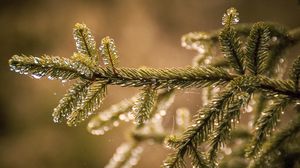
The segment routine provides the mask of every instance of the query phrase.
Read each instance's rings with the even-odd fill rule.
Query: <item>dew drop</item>
[[[48,76],[49,81],[50,80],[54,80],[55,78],[51,76]]]
[[[252,105],[248,104],[245,109],[245,111],[248,113],[250,113],[254,110],[253,109]]]
[[[58,116],[54,116],[53,118],[53,122],[56,123],[60,122],[59,121],[59,117]]]
[[[274,36],[270,39],[274,42],[275,42],[279,39],[275,36]]]
[[[280,64],[284,63],[284,59],[282,57],[279,61],[279,63],[282,63]]]
[[[32,74],[31,76],[36,79],[40,79],[42,76],[43,75],[36,74]]]
[[[248,123],[248,127],[251,128],[252,128],[253,124],[253,121],[249,121]]]

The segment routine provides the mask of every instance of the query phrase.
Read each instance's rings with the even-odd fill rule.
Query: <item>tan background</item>
[[[190,64],[194,52],[188,51],[180,47],[180,41],[181,35],[191,31],[209,31],[221,27],[221,18],[225,10],[232,6],[236,7],[240,13],[241,22],[272,21],[284,24],[292,28],[300,26],[300,7],[295,0],[269,0],[265,1],[257,0],[174,0],[108,0],[104,1],[92,0],[73,1],[51,0],[32,0],[28,1],[2,0],[0,8],[0,65],[1,69],[0,96],[0,167],[9,168],[29,167],[34,168],[54,168],[67,167],[80,168],[85,167],[90,168],[103,167],[123,140],[126,133],[127,127],[120,127],[109,132],[104,136],[96,137],[86,132],[86,122],[75,128],[68,127],[63,124],[53,124],[51,114],[53,109],[68,87],[68,84],[63,85],[58,81],[36,80],[9,71],[8,60],[13,54],[31,54],[37,56],[43,54],[56,55],[68,57],[76,50],[72,36],[72,27],[77,21],[89,25],[98,43],[102,37],[109,35],[115,39],[119,49],[121,65],[127,67],[149,66],[154,67],[178,67]],[[147,146],[137,167],[144,168],[151,168],[158,167],[167,154],[166,150],[158,145]],[[186,106],[192,111],[197,110],[201,104],[200,94],[194,89],[179,92],[175,103],[169,112],[173,114],[176,108]],[[136,93],[138,89],[114,87],[110,87],[108,96],[102,109]],[[165,121],[165,126],[172,127],[173,121],[171,114]],[[120,126],[129,126],[125,123]],[[299,47],[293,51],[299,51]]]

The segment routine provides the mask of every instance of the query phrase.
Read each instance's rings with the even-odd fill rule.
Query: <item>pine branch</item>
[[[63,81],[77,78],[90,79],[92,78],[93,72],[90,67],[88,67],[81,63],[66,58],[58,57],[52,57],[45,55],[39,58],[40,57],[27,56],[23,55],[21,56],[15,55],[9,60],[9,64],[12,70],[21,74],[30,75],[36,79],[40,79],[41,77],[48,76],[49,79],[56,79],[63,80]]]
[[[234,125],[239,121],[240,111],[241,107],[247,102],[249,101],[250,95],[251,94],[245,93],[240,93],[230,98],[230,99],[225,106],[224,111],[224,117],[222,117],[222,119],[219,123],[215,123],[216,127],[217,127],[213,133],[210,140],[210,145],[211,149],[209,151],[209,156],[208,160],[214,164],[217,156],[217,152],[224,143],[230,137],[230,133]]]
[[[180,145],[181,139],[180,139],[178,134],[178,136],[176,135],[172,134],[168,136],[167,135],[164,141],[165,146],[168,148],[173,149],[177,149]]]
[[[221,93],[217,96],[208,104],[201,109],[198,113],[194,120],[192,125],[188,127],[186,131],[183,134],[177,149],[176,149],[175,153],[172,154],[168,156],[168,157],[164,162],[164,167],[169,168],[179,168],[183,167],[184,163],[184,159],[183,159],[189,149],[190,145],[198,146],[198,145],[206,140],[208,136],[211,132],[214,126],[214,122],[216,118],[218,118],[223,115],[222,112],[223,107],[229,100],[234,94],[235,93],[230,90],[226,90]]]
[[[286,127],[272,136],[268,141],[263,144],[260,154],[252,160],[249,166],[249,168],[254,168],[261,167],[267,159],[266,158],[266,157],[275,153],[282,145],[286,144],[289,140],[294,139],[293,137],[295,137],[300,131],[300,117],[298,116],[295,120]],[[276,157],[274,156],[273,156],[274,158]]]
[[[177,152],[175,152],[171,154],[169,154],[167,158],[164,162],[162,166],[162,167],[167,168],[186,168],[186,164],[183,157],[184,157],[186,150],[180,150]]]
[[[113,39],[107,36],[108,37],[103,38],[101,42],[101,45],[99,49],[100,49],[101,55],[103,59],[104,64],[110,68],[111,68],[115,75],[116,73],[115,68],[118,64],[118,52]]]
[[[210,85],[218,85],[226,83],[234,77],[221,68],[217,68],[209,66],[205,67],[195,67],[163,69],[141,68],[142,69],[120,68],[117,69],[118,75],[116,76],[113,71],[105,68],[98,68],[98,70],[94,70],[94,67],[88,67],[91,62],[81,58],[81,54],[75,54],[73,58],[82,61],[75,61],[65,58],[44,56],[40,58],[38,57],[16,56],[12,57],[9,62],[12,69],[13,70],[22,74],[31,74],[35,77],[38,78],[46,76],[51,79],[59,79],[63,80],[72,79],[80,77],[84,79],[104,81],[114,85],[129,86],[139,87],[145,85],[152,85],[159,88],[169,88],[204,87]]]
[[[82,99],[86,96],[87,88],[90,86],[91,82],[87,81],[79,81],[72,85],[72,86],[64,96],[59,102],[58,106],[55,108],[53,114],[52,114],[54,123],[55,122],[62,122],[62,120],[68,118],[68,117],[72,111],[76,109],[77,105],[80,102],[82,102]]]
[[[240,74],[244,74],[245,72],[244,65],[244,55],[242,51],[241,44],[236,32],[232,27],[225,27],[221,32],[219,36],[220,46],[221,44],[221,50],[224,56],[228,61],[231,66]]]
[[[73,111],[72,112],[68,117],[67,120],[68,120],[67,123],[69,126],[76,126],[76,125],[84,120],[94,112],[99,107],[103,100],[106,94],[106,83],[104,83],[101,81],[96,81],[89,86],[87,90],[86,97],[84,97],[82,101],[77,105],[77,109]]]
[[[141,93],[139,95],[137,100],[132,108],[132,112],[135,117],[135,120],[137,127],[140,127],[144,125],[149,119],[153,108],[157,98],[157,90],[155,89],[151,86],[147,86],[143,88]]]
[[[77,23],[74,28],[73,31],[74,41],[75,39],[77,51],[82,54],[86,55],[91,58],[94,62],[97,62],[98,60],[98,52],[96,47],[96,43],[93,36],[92,36],[91,32],[88,27],[84,24],[81,24]]]
[[[268,28],[265,24],[261,23],[258,23],[254,24],[248,37],[246,48],[245,60],[246,60],[247,69],[251,74],[256,75],[264,73],[267,67],[267,63],[268,63],[267,59],[269,59],[269,50],[270,32]]]
[[[98,70],[93,76],[98,80],[108,80],[108,84],[135,87],[139,87],[147,85],[151,85],[158,88],[170,88],[168,89],[176,88],[203,87],[213,85],[221,85],[226,83],[232,80],[233,76],[221,68],[207,66],[205,67],[199,67],[191,68],[193,67],[179,68],[162,69],[144,68],[137,69],[129,68],[115,68],[119,75],[115,76],[113,72],[108,69],[100,68]]]
[[[282,80],[272,79],[267,77],[261,76],[259,76],[259,84],[257,87],[257,89],[262,90],[270,94],[272,94],[276,97],[279,95],[284,95],[295,98],[300,98],[300,93],[294,91],[294,85],[292,81],[290,80]]]
[[[191,144],[190,149],[189,151],[188,149],[189,155],[192,161],[191,162],[192,166],[198,168],[209,168],[206,158],[202,152],[198,151],[196,147],[195,148],[193,144],[192,146]]]
[[[259,93],[258,96],[257,101],[258,99],[257,104],[254,110],[255,114],[253,122],[253,125],[255,125],[261,114],[268,102],[267,101],[267,96],[263,93]]]
[[[277,37],[280,44],[283,48],[290,47],[296,44],[300,41],[300,29],[295,29],[288,31],[286,28],[279,24],[270,22],[264,22],[264,23],[269,29],[271,38],[272,37]],[[194,43],[204,42],[202,43],[212,43],[212,45],[214,45],[218,43],[218,39],[219,35],[223,28],[221,29],[210,32],[194,32],[183,35],[182,42],[187,44],[187,46],[191,46],[191,48]],[[248,36],[253,26],[253,23],[240,23],[236,25],[231,25],[236,31],[239,36]],[[186,47],[185,44],[184,47]]]
[[[190,145],[198,146],[207,139],[209,134],[211,134],[217,122],[221,122],[226,114],[227,109],[229,114],[227,118],[231,127],[231,119],[236,122],[235,117],[238,116],[239,112],[241,106],[248,101],[248,96],[244,96],[236,94],[241,91],[248,93],[253,92],[254,88],[253,84],[257,82],[256,78],[246,77],[242,77],[236,79],[229,84],[227,89],[214,98],[208,105],[204,106],[195,118],[193,124],[183,133],[182,138],[175,153],[171,155],[165,162],[165,164],[171,167],[179,165],[181,160],[180,158],[183,158],[189,149]],[[214,150],[210,153],[213,154],[220,145],[219,142],[223,142],[223,135],[222,138],[214,142],[217,142]],[[227,120],[225,120],[223,127],[218,128],[228,128]],[[234,98],[236,95],[237,103],[233,103]],[[219,130],[221,135],[222,131],[227,131],[225,130]],[[232,107],[228,105],[233,105]]]
[[[263,111],[260,117],[257,122],[255,129],[254,135],[247,149],[247,157],[253,157],[258,153],[261,148],[261,147],[267,136],[271,133],[273,128],[277,125],[280,115],[286,107],[290,102],[291,100],[289,97],[285,96],[279,96],[275,101],[274,99],[274,103],[269,106],[265,111]]]

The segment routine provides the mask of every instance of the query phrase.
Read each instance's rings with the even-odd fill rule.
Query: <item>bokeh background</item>
[[[51,112],[70,84],[63,84],[57,81],[51,81],[44,79],[36,80],[9,71],[8,60],[12,55],[23,53],[29,55],[39,56],[43,54],[56,55],[68,57],[76,50],[72,36],[72,27],[78,22],[87,24],[92,31],[97,41],[107,35],[114,38],[119,49],[121,65],[127,67],[138,67],[142,66],[159,67],[178,67],[190,64],[194,52],[183,49],[180,45],[180,39],[183,34],[193,31],[210,31],[221,27],[221,18],[225,10],[232,6],[239,10],[241,22],[271,21],[281,23],[291,28],[300,27],[300,7],[297,0],[272,0],[267,1],[255,0],[248,1],[244,0],[144,0],[74,0],[70,1],[54,0],[1,0],[0,11],[0,70],[1,75],[0,82],[0,167],[5,168],[49,168],[71,167],[76,168],[89,168],[104,167],[117,148],[126,138],[126,132],[130,125],[124,124],[102,136],[92,136],[86,130],[86,122],[77,127],[68,127],[64,124],[56,124],[52,122]],[[187,107],[193,112],[197,110],[201,104],[200,95],[196,90],[191,90],[179,92],[174,104],[169,111],[170,115],[165,122],[170,128],[174,121],[172,115],[178,107]],[[168,152],[165,148],[158,145],[151,145],[146,147],[141,160],[137,167],[142,168],[154,168],[159,167]],[[139,90],[131,88],[110,87],[106,101],[100,110],[127,97],[134,95]],[[299,52],[299,47],[291,49]]]

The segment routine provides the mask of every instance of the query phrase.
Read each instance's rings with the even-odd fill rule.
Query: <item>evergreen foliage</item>
[[[147,68],[130,68],[118,67],[118,54],[114,40],[109,37],[103,37],[99,49],[89,29],[83,24],[76,24],[73,33],[76,44],[77,50],[70,58],[45,56],[39,57],[16,55],[9,60],[9,65],[13,71],[37,78],[46,77],[63,81],[76,80],[54,110],[53,115],[54,122],[60,122],[64,121],[70,126],[75,126],[85,120],[97,110],[105,98],[107,87],[111,85],[118,85],[124,87],[141,87],[140,93],[127,100],[122,101],[105,110],[100,112],[91,119],[87,128],[90,133],[96,135],[102,135],[123,121],[135,123],[135,127],[131,130],[129,140],[120,146],[106,167],[110,168],[129,167],[136,165],[143,150],[142,143],[150,141],[165,145],[174,150],[163,163],[161,167],[172,168],[183,168],[190,164],[194,167],[232,167],[232,161],[235,167],[249,167],[253,168],[269,166],[278,167],[300,166],[300,157],[291,157],[300,155],[300,145],[299,141],[300,121],[299,112],[293,113],[299,106],[300,93],[299,91],[300,57],[296,58],[289,72],[289,77],[281,78],[280,74],[285,73],[284,69],[280,69],[284,62],[283,56],[285,50],[299,42],[300,38],[300,29],[288,30],[277,24],[260,22],[252,24],[240,24],[237,9],[231,8],[226,11],[222,19],[223,28],[212,33],[196,32],[184,35],[182,39],[182,46],[188,49],[196,50],[198,54],[194,60],[193,67],[189,66],[180,68],[161,69]],[[197,111],[190,123],[189,111],[183,108],[178,109],[176,119],[176,130],[171,133],[162,126],[162,121],[174,99],[177,89],[201,88],[203,107]],[[292,120],[289,124],[281,126],[280,118],[285,112],[289,112]],[[248,117],[250,125],[246,128],[239,122],[244,113],[251,113],[252,117]],[[105,66],[100,66],[98,60],[101,55]],[[290,162],[283,162],[286,158]]]

